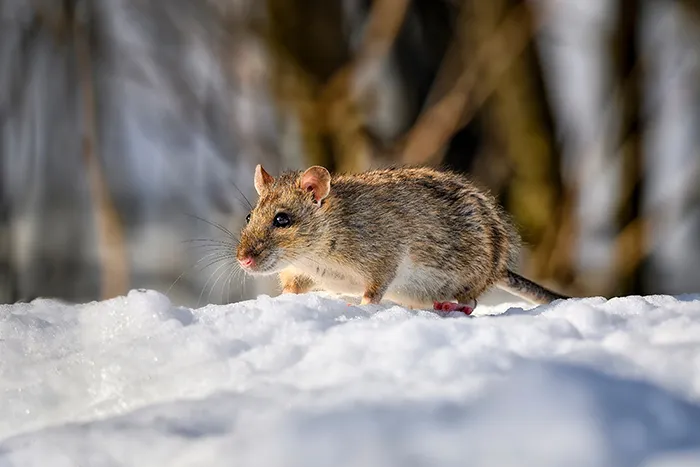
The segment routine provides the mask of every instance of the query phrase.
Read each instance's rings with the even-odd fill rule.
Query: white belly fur
[[[435,295],[440,291],[444,289],[446,284],[452,282],[449,279],[451,275],[449,271],[422,266],[413,262],[406,256],[398,268],[396,276],[390,285],[386,295],[387,299],[403,304],[419,307],[426,306],[432,306],[432,300],[426,300],[426,296],[441,300],[450,300],[455,297],[439,297]]]
[[[294,265],[298,269],[311,277],[320,289],[337,293],[353,295],[362,295],[364,291],[364,281],[362,277],[354,271],[348,268],[322,258],[317,258],[314,262],[304,261]]]
[[[407,255],[399,266],[395,277],[390,284],[385,296],[389,300],[402,304],[415,307],[432,306],[432,302],[424,298],[444,289],[446,284],[451,282],[450,277],[453,273],[444,270],[424,267],[411,261]],[[309,261],[294,265],[298,269],[313,278],[318,288],[337,293],[361,296],[365,290],[365,278],[358,272],[346,267],[318,258],[314,263]],[[455,297],[433,297],[442,300],[450,300]]]

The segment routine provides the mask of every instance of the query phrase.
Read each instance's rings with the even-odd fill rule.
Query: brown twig
[[[318,112],[327,132],[342,150],[338,169],[342,171],[355,171],[367,168],[372,150],[370,139],[364,133],[364,111],[372,106],[373,73],[380,68],[381,64],[389,54],[403,22],[409,4],[408,0],[375,0],[369,15],[369,21],[358,52],[351,62],[335,73],[321,91],[318,103]],[[342,153],[350,155],[345,158]]]
[[[500,80],[513,62],[523,51],[543,22],[532,27],[528,27],[529,12],[526,5],[521,4],[513,8],[489,38],[479,45],[474,54],[466,57],[470,50],[468,43],[469,39],[463,31],[468,29],[470,20],[466,3],[461,8],[458,26],[463,32],[456,33],[453,44],[443,60],[436,82],[428,101],[434,103],[424,111],[407,136],[402,159],[405,164],[424,164],[436,161],[440,151],[457,131],[468,123],[477,111],[496,89]],[[476,88],[477,80],[483,79],[484,69],[488,64],[496,78],[480,84],[478,92]],[[497,60],[499,53],[506,52],[506,55]],[[461,68],[461,73],[454,72]]]

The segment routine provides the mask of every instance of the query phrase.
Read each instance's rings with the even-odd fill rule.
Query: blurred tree
[[[415,121],[428,93],[453,31],[455,6],[449,2],[426,0],[354,0],[343,2],[341,14],[334,6],[322,27],[315,28],[315,21],[305,22],[299,18],[313,17],[319,10],[312,12],[313,2],[268,0],[271,13],[271,47],[278,52],[277,86],[283,106],[300,116],[302,137],[310,163],[322,163],[341,171],[359,171],[372,166],[395,162],[402,147],[404,135]],[[344,34],[322,35],[329,24]],[[334,47],[319,45],[325,41],[341,41]],[[300,50],[301,45],[315,50]],[[299,39],[308,35],[314,39]]]
[[[71,2],[52,2],[43,0],[20,3],[6,2],[1,6],[3,24],[0,33],[0,62],[12,65],[0,67],[0,124],[0,157],[2,161],[2,203],[10,205],[6,211],[11,247],[3,261],[8,261],[15,276],[12,301],[19,299],[29,300],[41,295],[80,299],[94,296],[89,277],[95,274],[94,266],[80,259],[91,247],[91,233],[82,214],[81,196],[86,188],[86,180],[71,170],[80,158],[78,128],[75,53],[72,44]]]
[[[79,93],[82,106],[80,118],[83,158],[89,181],[93,215],[95,222],[100,271],[100,298],[104,300],[128,293],[130,278],[129,267],[127,263],[126,242],[123,222],[112,198],[110,188],[104,175],[99,152],[99,142],[97,136],[97,105],[94,78],[94,59],[91,44],[98,38],[94,33],[95,16],[92,3],[87,0],[78,0],[74,1],[64,0],[65,20],[72,25],[73,46],[77,60]]]
[[[3,282],[2,299],[47,295],[79,300],[122,294],[131,285],[166,288],[181,272],[188,253],[178,251],[172,261],[177,240],[205,235],[181,219],[184,210],[236,229],[248,207],[230,202],[252,188],[250,173],[258,161],[273,169],[322,164],[341,172],[397,163],[441,165],[472,174],[477,181],[498,194],[523,231],[528,248],[523,267],[528,275],[572,293],[619,294],[646,290],[641,279],[651,242],[646,236],[652,221],[658,226],[663,220],[642,217],[642,194],[650,191],[648,180],[641,177],[646,122],[641,121],[650,75],[639,64],[638,40],[648,32],[640,22],[641,0],[618,0],[598,7],[587,2],[530,1],[525,0],[190,0],[116,2],[106,0],[0,0],[0,276],[13,277]],[[537,16],[543,4],[576,18],[585,6],[602,19],[586,21],[588,30],[576,33],[605,38],[613,31],[609,47],[589,44],[585,77],[570,86],[575,94],[584,88],[602,101],[608,73],[614,75],[609,111],[588,105],[589,113],[594,116],[571,117],[585,112],[567,110],[563,124],[551,114],[553,101],[561,108],[577,104],[543,82],[546,73],[549,85],[572,77],[561,63],[544,65],[534,40],[548,16]],[[217,268],[181,282],[185,295],[232,281],[226,251],[196,251],[194,257]],[[585,168],[584,175],[562,177],[562,125],[574,138],[575,160],[570,166]],[[700,0],[681,0],[687,26],[700,24]],[[587,117],[605,127],[597,136],[595,126],[577,133],[570,129]],[[596,258],[583,268],[573,255],[581,244]],[[681,201],[659,197],[690,213],[688,188]],[[610,280],[603,265],[613,255],[614,270]],[[663,265],[668,270],[676,260],[667,250]],[[610,133],[619,147],[619,155],[610,153]],[[597,197],[581,196],[593,189],[607,192]],[[246,295],[235,283],[233,300]],[[582,280],[582,276],[606,276],[600,281]],[[676,66],[671,58],[655,67]],[[666,115],[674,115],[666,101]]]
[[[494,88],[488,103],[488,131],[504,152],[511,168],[502,196],[506,208],[512,213],[521,229],[526,243],[532,248],[532,254],[526,268],[529,275],[543,282],[557,282],[568,275],[570,268],[564,258],[553,256],[562,253],[562,249],[555,248],[564,217],[563,200],[564,190],[561,175],[561,153],[543,77],[539,54],[532,40],[538,25],[527,2],[518,0],[493,0],[489,2],[469,1],[472,35],[477,47],[488,41],[493,41],[493,48],[488,60],[484,61],[483,73],[476,85]],[[509,24],[499,35],[499,26],[502,22]]]
[[[272,167],[282,165],[276,153],[277,136],[264,77],[252,72],[266,67],[261,49],[249,36],[227,34],[223,16],[247,15],[256,2],[243,9],[220,8],[223,2],[178,0],[166,2],[110,1],[0,0],[0,179],[0,204],[5,205],[2,242],[9,238],[9,248],[0,250],[13,276],[12,296],[2,297],[6,301],[46,296],[82,301],[122,294],[130,287],[148,287],[165,291],[178,278],[172,292],[182,301],[195,305],[201,292],[219,283],[223,298],[231,269],[223,250],[200,249],[188,250],[182,241],[212,235],[208,224],[186,217],[187,212],[234,227],[243,223],[248,208],[235,203],[239,190],[251,193],[254,162],[261,161]],[[259,289],[232,283],[232,300],[267,289],[263,280]]]
[[[10,222],[11,216],[9,210],[10,208],[6,194],[0,194],[0,303],[16,302],[19,298],[16,283],[17,276],[11,261],[11,250],[13,243],[11,236]]]
[[[616,242],[615,261],[616,281],[607,292],[608,295],[625,295],[642,293],[642,285],[641,281],[646,250],[644,242],[645,221],[641,212],[641,198],[643,183],[642,168],[643,124],[641,119],[642,81],[638,50],[640,15],[640,0],[620,0],[617,15],[618,22],[616,26],[614,39],[611,45],[617,88],[621,89],[620,114],[620,129],[618,141],[621,161],[621,179],[617,211],[617,220],[620,231]]]
[[[366,14],[358,47],[353,49],[350,37],[323,33],[330,24],[338,31],[348,23],[348,13],[326,5],[326,22],[319,26],[314,17],[322,11],[308,1],[285,2],[269,0],[274,33],[271,38],[286,71],[277,73],[278,80],[295,83],[281,99],[291,101],[296,96],[297,115],[312,115],[302,120],[304,138],[310,150],[310,162],[321,163],[346,171],[362,170],[381,161],[380,148],[389,146],[403,163],[443,165],[474,173],[490,187],[502,189],[503,200],[514,214],[534,252],[528,273],[543,281],[566,275],[569,255],[564,255],[559,233],[564,213],[559,202],[564,192],[560,176],[559,150],[537,51],[531,40],[538,26],[526,2],[498,0],[490,3],[467,1],[458,3],[397,0],[379,0],[364,3]],[[408,56],[414,50],[425,51],[417,56],[431,56],[432,60],[423,65],[428,72],[419,94],[408,99],[419,103],[413,107],[382,110],[378,90],[388,75],[380,70],[397,57]],[[398,138],[384,138],[369,129],[374,115],[383,111],[408,114]],[[442,25],[443,40],[410,42],[414,17],[425,25]],[[320,37],[343,44],[332,47],[317,42]],[[429,12],[452,11],[452,15],[432,17]],[[398,74],[411,75],[413,70],[404,64]],[[474,161],[489,156],[489,162],[477,166]],[[510,170],[494,169],[500,165],[508,165]],[[397,158],[390,155],[384,162],[389,163]]]
[[[269,19],[266,30],[268,45],[273,57],[272,83],[280,110],[297,129],[301,137],[300,147],[301,157],[296,158],[310,163],[334,167],[329,139],[324,130],[324,121],[319,112],[317,101],[323,85],[349,58],[348,42],[344,33],[341,3],[321,0],[266,0]]]

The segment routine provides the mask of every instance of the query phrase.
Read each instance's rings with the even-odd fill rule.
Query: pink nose
[[[251,267],[254,265],[255,261],[252,256],[248,256],[238,260],[241,266],[247,268]]]

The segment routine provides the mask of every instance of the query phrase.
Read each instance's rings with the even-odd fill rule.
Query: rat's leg
[[[370,283],[366,288],[360,303],[361,305],[372,304],[379,304],[382,298],[388,287],[388,285],[381,285],[377,283]]]
[[[396,267],[394,266],[383,265],[381,268],[377,268],[374,272],[373,277],[368,280],[365,286],[365,290],[360,305],[373,304],[379,304],[396,274]]]
[[[279,276],[282,287],[282,293],[287,294],[291,293],[296,294],[304,293],[310,291],[314,284],[312,279],[292,268],[281,270]]]

